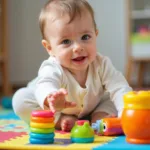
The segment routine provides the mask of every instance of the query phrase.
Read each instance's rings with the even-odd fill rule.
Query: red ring
[[[55,114],[48,110],[34,110],[34,112],[33,110],[31,115],[34,117],[40,117],[47,118],[55,116],[53,115]]]

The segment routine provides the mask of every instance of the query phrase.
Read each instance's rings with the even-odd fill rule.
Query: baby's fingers
[[[76,106],[76,103],[74,102],[70,102],[66,101],[65,104],[65,108],[74,107]]]

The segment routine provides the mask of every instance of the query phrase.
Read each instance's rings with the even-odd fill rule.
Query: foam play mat
[[[36,150],[40,149],[59,150],[63,149],[68,150],[113,150],[127,150],[132,149],[132,150],[136,149],[136,150],[140,149],[144,150],[146,149],[150,149],[150,145],[140,145],[130,144],[125,141],[125,136],[118,136],[114,137],[108,136],[99,136],[95,135],[95,138],[94,143],[83,144],[79,144],[71,143],[70,137],[70,133],[58,131],[55,131],[54,143],[45,145],[39,144],[30,144],[29,141],[29,133],[30,133],[28,125],[26,124],[21,120],[14,114],[13,110],[5,110],[0,108],[0,149],[19,149],[17,150],[25,149],[29,149]]]

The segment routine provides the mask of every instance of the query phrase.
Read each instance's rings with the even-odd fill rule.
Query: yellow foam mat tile
[[[116,137],[99,136],[95,135],[95,138],[94,143],[79,144],[75,143],[71,143],[66,145],[66,144],[60,142],[52,144],[46,145],[30,145],[29,140],[29,135],[24,135],[13,139],[11,139],[0,144],[0,149],[14,149],[22,150],[22,149],[26,150],[30,149],[35,150],[41,149],[40,150],[44,149],[45,150],[51,149],[49,150],[75,150],[79,149],[86,150],[90,150],[94,147],[99,145],[99,146],[113,140]],[[57,138],[62,139],[70,139],[70,134],[62,134],[56,133],[55,136],[56,140]]]

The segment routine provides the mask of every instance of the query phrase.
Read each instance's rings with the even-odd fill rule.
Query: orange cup
[[[128,92],[128,93],[124,95],[124,108],[121,119],[121,122],[124,133],[126,136],[126,141],[130,143],[137,144],[150,144],[150,91],[142,91],[136,92],[132,91],[134,92]]]

